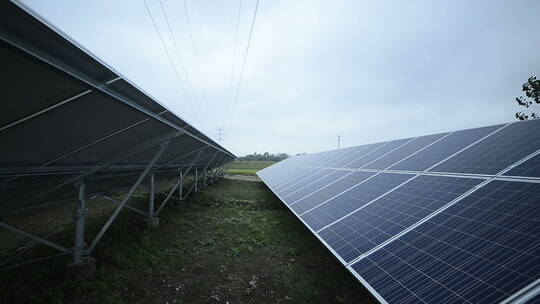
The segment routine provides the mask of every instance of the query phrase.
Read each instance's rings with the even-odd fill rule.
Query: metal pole
[[[196,193],[198,190],[197,183],[198,185],[198,169],[195,169],[195,173],[194,186],[194,192]]]
[[[85,221],[85,216],[87,212],[85,204],[85,183],[84,181],[78,186],[79,194],[78,199],[79,203],[74,219],[76,223],[75,228],[75,245],[73,249],[73,263],[76,264],[81,263],[83,252],[85,245],[84,237]]]
[[[183,190],[183,174],[182,170],[180,170],[180,174],[179,178],[180,180],[180,184],[178,189],[179,193],[178,194],[180,195],[178,196],[180,200],[182,200]]]
[[[154,212],[154,208],[155,188],[155,176],[154,172],[152,172],[149,177],[149,197],[148,214],[148,218],[149,220],[153,218]]]

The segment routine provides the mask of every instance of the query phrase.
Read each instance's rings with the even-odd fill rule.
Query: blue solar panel
[[[504,128],[460,153],[445,161],[429,171],[438,172],[454,172],[465,173],[488,174],[496,174],[521,159],[540,149],[540,120],[531,120],[531,121],[515,123]]]
[[[501,181],[492,181],[486,185],[384,247],[353,264],[352,268],[389,303],[499,303],[531,283],[540,278],[540,198],[540,184],[532,183]]]
[[[528,289],[527,297],[533,297],[540,289],[540,181],[540,155],[535,155],[540,148],[540,120],[529,121],[379,143],[299,157],[286,163],[275,165],[277,169],[266,169],[259,175],[291,209],[374,294],[381,302],[400,303],[494,303],[521,296],[526,285]],[[492,180],[484,186],[486,178]],[[511,179],[504,176],[521,177]]]
[[[479,184],[483,180],[455,177],[430,176],[419,176],[361,209],[318,233],[347,263],[365,253],[389,239],[450,202]]]
[[[501,124],[496,126],[491,126],[466,130],[458,131],[451,134],[432,145],[391,167],[390,170],[399,170],[422,171],[427,169],[455,153],[475,142],[503,126]]]
[[[335,181],[345,176],[346,175],[352,173],[349,171],[335,170],[322,177],[315,181],[307,184],[301,187],[296,187],[296,191],[292,192],[287,195],[282,197],[285,201],[289,203],[289,204],[298,200]]]
[[[364,146],[360,146],[356,151],[356,153],[351,154],[346,157],[340,158],[331,163],[329,163],[329,166],[337,168],[342,168],[346,166],[348,164],[366,155],[385,144],[386,143],[375,143],[377,144],[373,144]]]
[[[530,159],[515,167],[510,170],[503,175],[511,176],[532,177],[540,177],[540,154],[538,154]]]
[[[403,159],[418,151],[428,145],[439,139],[449,133],[443,133],[441,134],[437,134],[419,137],[416,138],[404,145],[400,147],[380,158],[366,165],[364,168],[369,169],[385,169],[390,166]]]
[[[381,173],[368,179],[354,187],[319,206],[301,215],[302,218],[315,232],[344,216],[360,208],[374,199],[402,183],[413,177],[415,175],[403,174],[399,174]]]
[[[294,191],[297,187],[301,187],[301,186],[317,180],[327,174],[332,170],[328,169],[307,169],[305,174],[293,179],[287,179],[287,182],[280,187],[275,187],[274,191],[281,196],[284,196]]]
[[[397,140],[376,144],[377,148],[369,153],[361,156],[347,164],[342,167],[346,168],[361,168],[366,164],[374,160],[395,149],[402,145],[411,140],[411,138],[406,138],[408,139],[403,139]]]
[[[291,207],[298,215],[322,203],[343,192],[366,179],[374,175],[374,173],[362,172],[352,172],[352,173],[336,181],[297,201],[292,204]]]

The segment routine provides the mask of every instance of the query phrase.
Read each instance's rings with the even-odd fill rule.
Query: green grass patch
[[[124,210],[93,253],[97,261],[96,277],[86,280],[74,280],[61,276],[66,259],[30,265],[4,272],[0,277],[0,303],[228,303],[376,303],[369,294],[324,247],[272,193],[262,182],[225,179],[190,197],[187,202],[169,205],[163,211],[158,229],[148,231],[141,216]],[[93,218],[89,221],[87,235],[94,235],[106,218]],[[58,240],[68,247],[72,239],[72,231],[63,231]],[[134,205],[144,203],[146,197],[141,193]],[[49,250],[39,245],[35,250]]]
[[[236,161],[234,162],[233,162],[228,170],[229,175],[230,174],[238,174],[253,175],[258,171],[263,169],[276,163],[277,162],[269,161]]]

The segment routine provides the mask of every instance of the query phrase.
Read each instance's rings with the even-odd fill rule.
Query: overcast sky
[[[230,118],[256,0],[243,0],[240,13],[238,40],[235,39],[239,0],[187,0],[187,9],[191,23],[194,45],[191,39],[183,0],[161,0],[178,47],[177,53],[158,0],[146,0],[189,97],[182,90],[142,0],[102,0],[80,1],[56,0],[23,0],[33,9],[180,116],[214,139],[218,127],[226,128],[224,146],[238,155],[256,152],[315,152],[335,148],[338,134],[342,137],[342,147],[512,121],[518,108],[513,99],[520,94],[521,85],[533,74],[540,76],[540,1],[470,1],[367,1],[261,0],[236,109],[231,123]]]

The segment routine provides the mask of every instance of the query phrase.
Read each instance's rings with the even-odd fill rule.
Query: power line
[[[188,74],[185,67],[184,62],[181,55],[176,41],[175,36],[170,25],[168,15],[167,17],[166,11],[162,2],[162,0],[158,0],[164,17],[167,25],[167,27],[172,39],[174,48],[177,56],[179,60],[181,68],[184,73],[188,86],[191,90],[192,95],[195,100],[195,104],[198,106],[199,104],[196,95],[195,95],[193,87]],[[201,110],[201,114],[204,119],[204,113],[199,107],[198,110]]]
[[[187,100],[197,119],[200,121],[200,119],[198,116],[197,112],[190,99],[184,86],[176,68],[169,53],[167,49],[160,31],[152,15],[146,0],[143,0],[144,3],[153,25],[160,40],[164,50],[168,58],[170,64],[174,72],[182,90]]]
[[[256,18],[260,0],[257,0],[251,25],[249,34],[248,41],[246,48],[246,51],[244,55],[242,66],[240,73],[238,84],[236,92],[232,110],[229,122],[229,127],[232,123],[232,119],[233,120],[238,99],[242,81],[246,63],[252,38],[254,26]]]
[[[198,58],[196,45],[194,39],[189,13],[187,5],[186,0],[184,0],[183,3],[186,16],[186,20],[188,27],[189,32],[190,34],[191,42],[193,49],[195,61],[195,64],[199,74],[203,91],[206,91],[206,87],[199,63],[199,58]],[[206,107],[208,110],[208,103],[206,98],[203,98]]]
[[[236,26],[235,41],[234,48],[233,57],[230,76],[229,87],[229,98],[231,98],[231,105],[234,101],[233,96],[232,97],[233,86],[234,74],[236,63],[237,51],[238,43],[239,31],[240,19],[242,4],[242,0],[239,0],[238,14],[237,15]],[[227,110],[229,110],[228,106]]]

